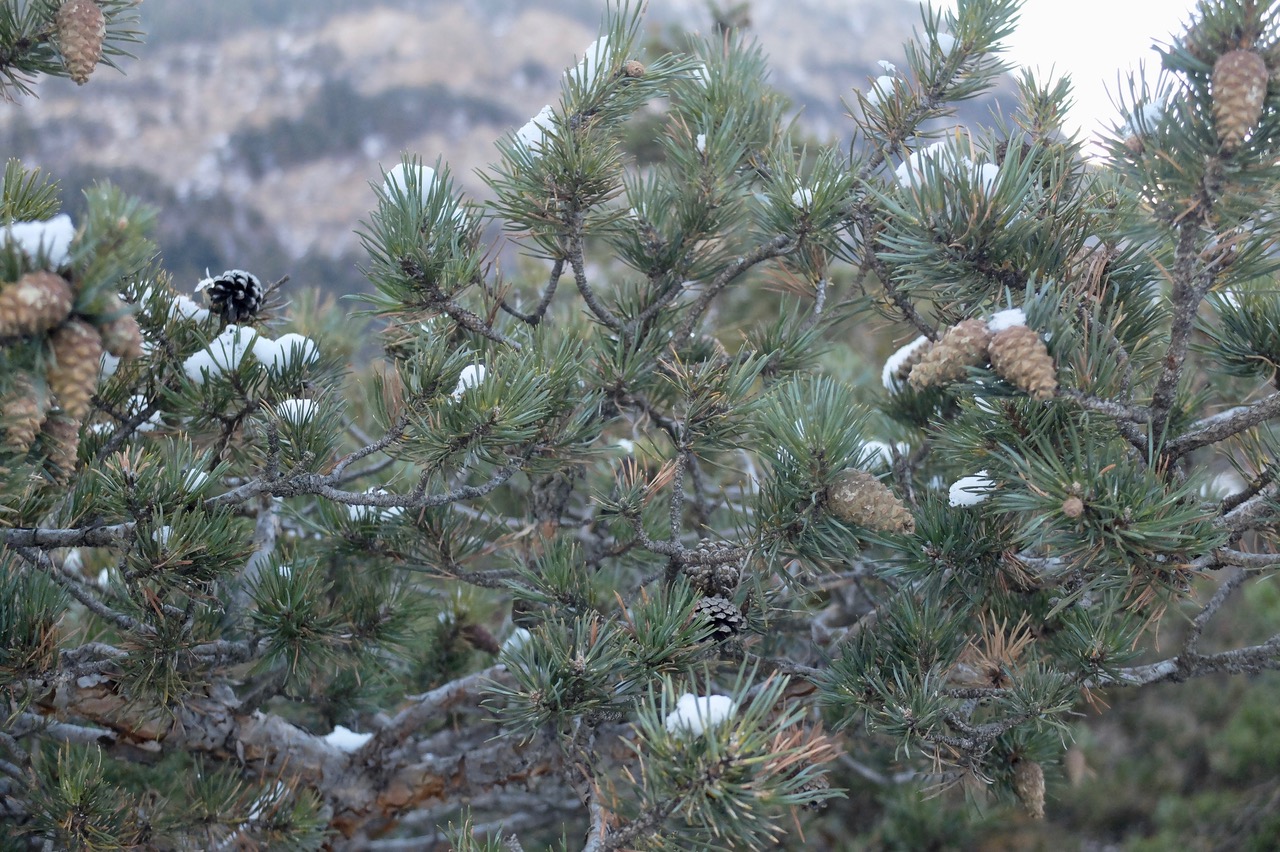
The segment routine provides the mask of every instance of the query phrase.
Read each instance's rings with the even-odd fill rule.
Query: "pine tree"
[[[1276,572],[1280,448],[1268,425],[1279,414],[1280,304],[1274,289],[1280,114],[1278,3],[1205,0],[1183,36],[1162,50],[1162,88],[1134,87],[1100,161],[1061,126],[1070,86],[1023,75],[1012,119],[995,127],[928,131],[1006,72],[999,45],[1015,23],[1017,0],[961,0],[955,13],[926,12],[902,69],[857,95],[850,150],[798,145],[760,51],[740,25],[667,55],[646,55],[638,6],[612,7],[600,37],[564,75],[560,100],[498,143],[485,202],[462,196],[445,162],[406,156],[374,190],[362,234],[371,286],[362,327],[334,305],[255,281],[252,311],[193,301],[195,282],[170,282],[148,236],[158,213],[104,184],[88,190],[83,221],[65,219],[51,177],[11,160],[0,193],[0,304],[35,279],[54,285],[58,304],[0,339],[0,816],[18,848],[408,848],[449,832],[456,849],[517,849],[537,843],[590,850],[801,848],[800,827],[838,818],[851,767],[877,783],[965,787],[1049,819],[1073,715],[1102,692],[1280,668],[1280,632],[1207,648],[1206,632],[1232,597]],[[59,3],[0,1],[0,93],[24,96],[41,74],[96,81],[56,38]],[[622,143],[629,119],[661,104],[660,162],[634,169]],[[102,0],[101,63],[135,39],[131,2]],[[531,259],[518,273],[497,267],[484,224],[498,223]],[[1211,477],[1234,466],[1239,483],[1222,494]],[[875,360],[910,338],[873,382]],[[352,355],[376,340],[372,367]]]

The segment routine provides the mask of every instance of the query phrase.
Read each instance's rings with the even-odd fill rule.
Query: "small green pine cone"
[[[0,337],[41,335],[63,322],[69,315],[72,308],[74,295],[69,283],[59,275],[48,271],[35,271],[22,275],[16,283],[0,285]]]
[[[1042,401],[1052,398],[1057,390],[1056,368],[1040,335],[1026,325],[1014,325],[1000,331],[992,339],[990,345],[990,358],[992,367],[1001,377],[1033,398]]]
[[[872,474],[853,468],[840,471],[827,493],[827,505],[832,514],[842,521],[870,530],[885,532],[912,533],[915,528],[915,521],[909,510],[891,491]]]
[[[909,380],[912,386],[919,389],[949,384],[965,377],[967,368],[983,364],[987,358],[988,346],[993,336],[984,320],[969,318],[948,329],[945,333],[911,370]]]

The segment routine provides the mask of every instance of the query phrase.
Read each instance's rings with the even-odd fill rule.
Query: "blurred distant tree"
[[[1280,667],[1280,631],[1247,636],[1214,620],[1234,594],[1266,587],[1277,566],[1277,443],[1266,427],[1279,412],[1280,304],[1274,293],[1280,106],[1275,3],[1205,0],[1184,36],[1162,51],[1165,73],[1155,91],[1135,82],[1103,162],[1091,163],[1060,125],[1069,86],[1021,77],[1019,109],[1007,126],[922,132],[1005,73],[997,52],[1018,11],[1015,0],[960,0],[954,13],[925,12],[919,37],[853,104],[857,138],[849,152],[796,146],[758,49],[736,31],[654,59],[640,54],[640,11],[623,4],[564,79],[560,98],[499,144],[485,205],[460,197],[446,165],[406,157],[376,189],[363,235],[380,358],[361,364],[365,325],[306,292],[287,306],[278,285],[234,268],[199,282],[200,303],[172,288],[148,237],[159,215],[107,184],[90,187],[78,222],[61,212],[50,178],[11,160],[0,193],[0,805],[11,848],[518,849],[536,844],[588,850],[803,848],[807,831],[833,849],[858,813],[837,806],[849,777],[912,793],[887,799],[883,845],[920,849],[946,830],[914,794],[957,785],[1045,815],[1075,712],[1109,691]],[[132,39],[130,2],[0,2],[0,70],[7,94],[23,94],[40,73],[87,79]],[[664,98],[659,158],[635,169],[620,144],[629,117]],[[495,268],[483,225],[493,220],[530,256],[518,277]]]

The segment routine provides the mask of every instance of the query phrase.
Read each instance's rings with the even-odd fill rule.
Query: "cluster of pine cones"
[[[76,294],[69,280],[54,272],[41,270],[24,273],[16,282],[0,282],[0,342],[39,340],[42,346],[43,374],[21,372],[12,378],[8,392],[0,401],[0,425],[3,429],[3,447],[16,454],[26,453],[43,432],[49,456],[57,470],[66,473],[74,466],[80,425],[89,412],[91,399],[96,388],[104,351],[121,358],[133,358],[142,354],[142,337],[138,324],[122,303],[119,316],[89,318],[75,312]]]
[[[711,638],[717,642],[731,639],[743,630],[746,623],[742,612],[732,599],[742,577],[745,560],[734,553],[738,548],[730,543],[705,540],[689,553],[689,559],[682,567],[682,572],[688,579],[692,587],[702,595],[695,609],[695,617],[705,618],[712,628]]]
[[[899,373],[916,389],[943,386],[963,379],[968,368],[988,363],[997,374],[1036,400],[1047,400],[1053,397],[1058,387],[1055,366],[1045,344],[1037,332],[1022,324],[1010,325],[994,333],[982,319],[968,319],[948,328],[934,344],[915,350],[910,358],[899,367]]]

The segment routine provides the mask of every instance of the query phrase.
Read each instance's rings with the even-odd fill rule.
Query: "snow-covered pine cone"
[[[1053,397],[1057,389],[1056,371],[1052,358],[1039,334],[1026,325],[1014,325],[999,331],[991,340],[989,349],[991,365],[997,374],[1035,399],[1043,401]]]
[[[968,367],[980,365],[986,361],[988,346],[992,335],[985,321],[978,319],[967,319],[949,328],[910,371],[909,381],[912,386],[919,389],[948,384],[964,379]]]
[[[103,350],[101,335],[93,325],[78,319],[73,319],[59,327],[50,337],[53,360],[46,372],[46,378],[63,411],[74,420],[79,421],[87,414],[90,400],[97,386]]]
[[[826,503],[830,512],[842,521],[865,529],[884,532],[914,532],[915,522],[910,511],[891,491],[872,474],[853,468],[849,468],[840,472],[828,490]]]
[[[689,562],[682,567],[682,571],[688,578],[692,586],[706,596],[730,596],[736,589],[741,579],[745,559],[731,555],[739,547],[729,542],[704,540],[689,553]]]
[[[69,283],[59,275],[48,271],[34,271],[22,275],[17,282],[0,285],[0,337],[41,335],[57,326],[69,316],[73,303],[74,295]]]
[[[143,340],[141,330],[135,317],[131,314],[126,314],[101,325],[99,329],[104,347],[108,353],[119,358],[133,358],[140,357],[143,351]]]
[[[213,311],[217,313],[228,323],[238,323],[253,317],[261,308],[265,294],[265,290],[260,280],[253,274],[243,270],[234,269],[226,271],[219,276],[208,278],[200,282],[196,289],[204,293]]]
[[[47,414],[47,396],[38,393],[34,381],[26,374],[18,374],[10,391],[0,402],[0,427],[3,431],[3,444],[14,453],[24,453],[31,447]]]
[[[81,86],[86,82],[101,58],[106,31],[105,17],[95,0],[66,0],[57,11],[55,18],[58,41],[67,71],[73,81]]]
[[[745,620],[740,610],[732,601],[720,596],[700,598],[695,608],[695,616],[700,616],[706,619],[713,629],[711,638],[718,642],[731,638],[742,630],[745,625]]]
[[[1246,49],[1238,49],[1222,54],[1215,63],[1212,78],[1213,109],[1216,128],[1222,152],[1229,154],[1234,153],[1248,134],[1257,126],[1263,110],[1269,75],[1264,58],[1256,52]]]
[[[1045,814],[1045,780],[1042,766],[1035,761],[1019,760],[1014,766],[1013,783],[1014,791],[1020,801],[1031,816],[1036,819],[1043,819]]]

